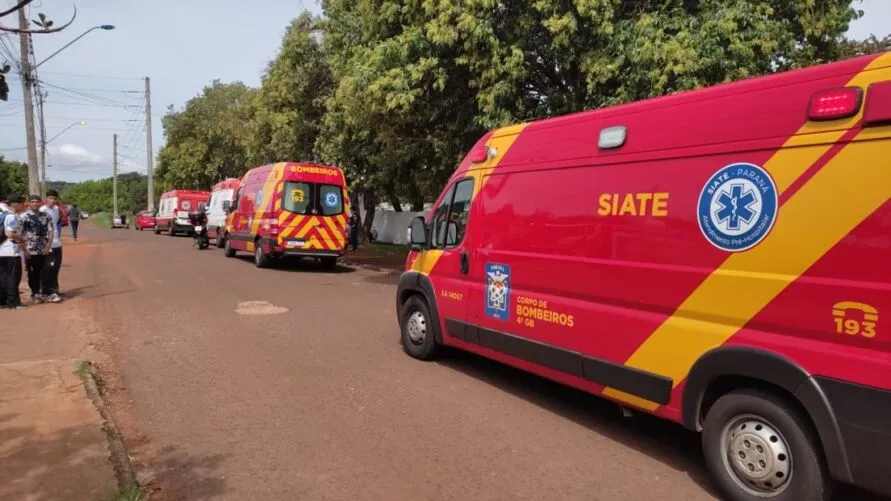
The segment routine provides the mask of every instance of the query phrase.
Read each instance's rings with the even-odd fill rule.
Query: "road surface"
[[[675,425],[644,416],[625,420],[615,405],[468,354],[456,354],[434,364],[415,361],[401,351],[394,311],[395,276],[343,269],[330,274],[307,262],[269,270],[256,269],[247,256],[227,260],[220,249],[197,251],[189,239],[129,230],[104,230],[84,224],[81,242],[68,244],[62,287],[84,310],[97,343],[108,354],[104,374],[114,409],[141,474],[159,500],[471,500],[700,501],[713,499],[700,457],[698,437]],[[253,301],[269,301],[272,311],[242,311],[238,305]],[[854,500],[850,492],[838,499]]]

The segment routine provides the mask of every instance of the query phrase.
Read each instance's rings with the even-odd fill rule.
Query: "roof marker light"
[[[620,147],[625,143],[627,135],[627,128],[624,126],[611,126],[601,130],[598,144],[600,149],[612,149]]]
[[[852,117],[858,113],[862,104],[863,92],[860,87],[843,87],[845,88],[830,89],[817,92],[811,97],[808,108],[808,118],[813,121],[820,121],[835,120]]]
[[[891,124],[891,80],[874,83],[868,88],[863,119],[863,123],[864,127]]]

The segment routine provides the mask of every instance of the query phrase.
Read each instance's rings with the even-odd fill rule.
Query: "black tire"
[[[271,259],[267,254],[263,252],[262,247],[259,241],[255,242],[254,261],[256,268],[267,268],[270,264]]]
[[[216,240],[216,244],[217,248],[223,248],[225,244],[225,243],[222,232],[218,230],[217,233]]]
[[[174,223],[171,222],[171,223],[168,229],[168,236],[172,237],[175,236],[176,232],[175,231],[175,227]]]
[[[751,389],[736,391],[720,397],[709,410],[704,423],[702,438],[703,451],[707,466],[717,486],[727,501],[830,501],[834,484],[810,422],[797,408],[771,393]],[[788,455],[767,454],[776,464],[791,465],[784,489],[772,495],[765,491],[759,496],[742,486],[742,482],[731,467],[730,455],[722,443],[725,428],[742,416],[752,416],[753,420],[775,429],[780,434],[767,433],[768,441],[781,444],[785,443]],[[762,434],[766,429],[755,426],[747,430],[759,430]],[[758,447],[755,440],[742,443]],[[780,472],[770,478],[773,483],[779,477]],[[750,456],[743,461],[758,461]],[[750,448],[751,454],[756,451]],[[748,425],[741,425],[741,429]]]
[[[421,360],[433,360],[440,354],[442,346],[436,341],[437,326],[433,323],[427,303],[420,297],[416,295],[410,297],[403,306],[400,322],[402,345],[407,354],[414,358]],[[412,317],[418,315],[417,320],[423,319],[422,327],[426,332],[421,341],[413,340],[409,330]]]
[[[237,251],[231,247],[229,238],[226,238],[224,244],[224,254],[225,256],[230,258],[235,257]]]
[[[323,269],[330,271],[336,269],[337,265],[338,257],[322,257],[320,260]]]
[[[156,225],[155,224],[153,231],[155,235],[160,235],[161,232],[159,227]]]

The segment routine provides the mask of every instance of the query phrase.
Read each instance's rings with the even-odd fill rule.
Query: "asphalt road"
[[[199,252],[189,239],[128,230],[102,230],[86,224],[65,269],[75,278],[63,283],[69,295],[86,310],[109,358],[104,373],[115,411],[142,477],[160,500],[475,500],[626,500],[696,501],[713,499],[700,456],[698,437],[675,425],[642,415],[628,420],[612,404],[477,357],[458,353],[434,364],[415,361],[401,351],[394,311],[395,276],[345,269],[324,273],[313,263],[288,263],[280,269],[257,270],[247,256],[228,260],[218,248]],[[265,300],[288,311],[263,316],[238,313],[240,303]],[[838,500],[870,499],[858,494],[842,493]]]

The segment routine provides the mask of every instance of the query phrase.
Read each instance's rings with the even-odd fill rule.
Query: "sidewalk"
[[[108,452],[106,438],[98,412],[86,394],[80,378],[75,373],[80,359],[87,358],[89,351],[86,333],[77,328],[84,323],[78,312],[78,297],[59,304],[36,305],[17,311],[0,310],[0,444],[0,500],[33,501],[68,500],[103,501],[114,491],[116,484]],[[77,249],[83,242],[73,243],[67,240],[62,275],[63,290],[84,286],[86,271],[77,264],[88,250]]]

